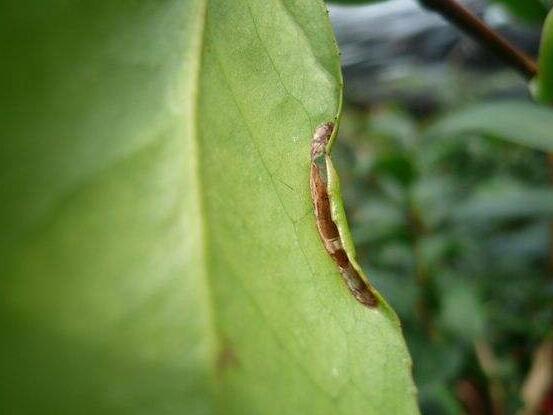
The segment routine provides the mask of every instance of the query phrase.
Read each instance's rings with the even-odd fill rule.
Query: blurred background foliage
[[[368,6],[331,6],[330,13],[342,53],[346,86],[345,106],[338,139],[332,152],[342,179],[343,195],[359,258],[368,275],[400,315],[411,354],[423,414],[553,414],[553,237],[553,157],[553,118],[551,110],[532,103],[525,81],[500,64],[440,18],[420,8],[414,0],[393,0]],[[538,51],[540,26],[551,4],[547,1],[505,1],[500,2],[470,1],[464,2],[506,36],[533,55]]]

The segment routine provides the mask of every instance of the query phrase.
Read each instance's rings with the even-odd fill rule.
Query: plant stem
[[[454,0],[418,0],[422,5],[440,14],[455,25],[461,30],[469,35],[484,47],[492,52],[504,62],[520,72],[524,76],[529,79],[534,78],[537,74],[537,65],[534,60],[521,50],[512,44],[490,27],[482,20],[465,7]]]

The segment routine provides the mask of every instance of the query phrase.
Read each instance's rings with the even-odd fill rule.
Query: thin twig
[[[526,78],[531,79],[537,75],[537,65],[534,60],[521,50],[512,44],[491,28],[482,20],[465,7],[454,0],[418,0],[422,5],[440,14],[487,49],[493,52],[499,58],[507,64],[519,71]]]

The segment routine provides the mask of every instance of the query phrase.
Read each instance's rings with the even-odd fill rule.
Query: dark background
[[[480,104],[493,108],[509,102],[502,116],[520,120],[520,136],[524,136],[525,123],[531,124],[517,108],[533,105],[526,80],[435,14],[421,8],[415,0],[392,0],[365,6],[330,5],[330,15],[341,51],[345,85],[345,108],[334,155],[341,176],[345,203],[360,261],[371,279],[399,313],[414,363],[414,373],[423,414],[553,414],[553,347],[551,339],[553,315],[553,270],[552,227],[553,218],[552,165],[545,153],[517,143],[501,134],[456,128],[429,141],[428,132],[437,122],[445,122],[460,111],[474,111],[473,120],[481,116],[483,124],[502,120],[491,120]],[[534,57],[538,52],[541,27],[548,3],[519,2],[513,7],[477,0],[463,2],[489,25]]]

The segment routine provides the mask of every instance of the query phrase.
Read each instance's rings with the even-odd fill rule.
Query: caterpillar
[[[335,127],[334,123],[328,121],[316,128],[313,136],[311,148],[311,160],[310,181],[311,195],[319,234],[325,249],[336,264],[344,281],[354,298],[366,307],[372,308],[378,306],[378,300],[368,283],[362,277],[345,250],[337,225],[332,216],[331,204],[328,185],[328,170],[327,165],[331,162],[327,147]]]

